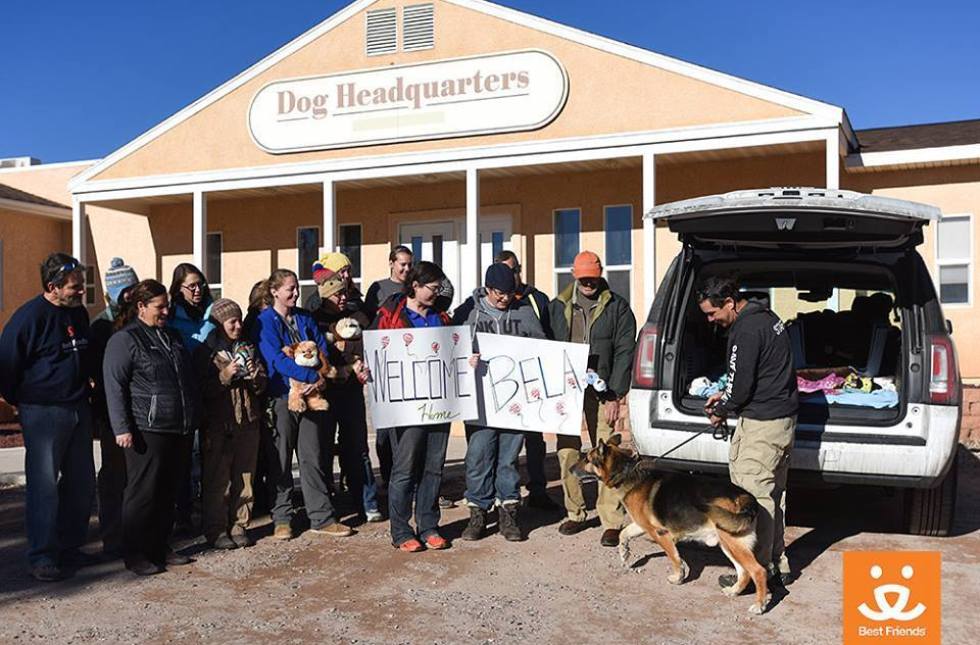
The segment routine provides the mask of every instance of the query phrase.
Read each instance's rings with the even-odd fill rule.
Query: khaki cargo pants
[[[564,495],[564,501],[568,518],[575,521],[583,521],[587,519],[586,505],[580,481],[570,470],[578,462],[581,456],[582,441],[580,436],[557,435],[557,452]],[[624,525],[625,513],[620,496],[613,490],[599,482],[596,509],[604,529],[619,529]],[[584,404],[584,415],[589,436],[594,446],[599,439],[608,440],[614,432],[612,427],[605,421],[602,405],[592,390],[586,390]]]
[[[789,573],[789,563],[784,553],[785,505],[785,493],[791,453],[796,426],[796,416],[770,420],[756,420],[740,416],[731,442],[729,454],[731,482],[743,488],[757,499],[760,507],[756,528],[757,538],[755,552],[759,563],[766,567],[775,562],[782,573]]]
[[[253,483],[260,437],[258,422],[229,431],[224,428],[207,429],[204,433],[202,444],[203,462],[203,527],[206,538],[212,542],[227,532],[236,533],[245,532],[251,519],[253,503]]]

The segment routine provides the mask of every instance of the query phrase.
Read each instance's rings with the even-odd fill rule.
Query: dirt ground
[[[717,549],[681,546],[692,573],[686,585],[672,586],[666,582],[669,567],[658,547],[645,540],[634,541],[635,570],[623,570],[614,549],[600,547],[598,527],[567,538],[556,533],[561,514],[524,511],[530,539],[519,544],[508,543],[495,533],[475,544],[456,540],[449,551],[403,554],[390,547],[386,524],[361,525],[353,538],[339,539],[304,534],[289,543],[272,542],[267,520],[255,531],[260,542],[250,549],[227,552],[202,551],[199,543],[181,543],[197,562],[151,578],[135,578],[117,560],[79,571],[73,579],[53,584],[38,583],[28,576],[24,562],[23,489],[0,490],[0,643],[52,642],[231,643],[518,643],[838,643],[841,638],[841,552],[848,550],[936,550],[942,552],[944,608],[942,629],[945,643],[973,642],[978,624],[975,607],[980,585],[980,458],[961,449],[957,521],[952,538],[920,538],[897,533],[902,497],[875,489],[790,490],[789,556],[800,576],[767,615],[749,616],[750,596],[728,599],[718,590],[717,575],[729,572],[728,562]],[[455,539],[465,525],[466,509],[458,507],[444,513],[445,535]],[[448,464],[445,491],[455,498],[463,492],[462,469],[458,461]],[[558,470],[552,454],[548,468],[553,479]],[[551,495],[560,500],[558,484],[552,480]]]

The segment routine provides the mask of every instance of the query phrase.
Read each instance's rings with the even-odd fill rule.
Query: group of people
[[[360,330],[465,325],[480,332],[590,344],[590,368],[609,385],[603,392],[587,391],[584,414],[592,440],[610,437],[629,387],[636,326],[629,304],[607,287],[598,255],[585,251],[575,258],[572,283],[553,300],[524,282],[517,255],[503,250],[486,271],[484,284],[452,311],[453,287],[439,265],[414,261],[411,249],[398,245],[389,256],[390,276],[371,285],[363,297],[352,280],[350,259],[340,253],[327,253],[312,266],[317,289],[300,308],[300,280],[292,270],[279,269],[253,287],[246,310],[228,298],[213,298],[205,275],[190,263],[176,266],[169,289],[157,280],[141,280],[120,258],[114,258],[105,274],[106,309],[90,322],[83,307],[84,267],[68,254],[52,253],[41,266],[42,293],[18,309],[0,334],[0,395],[19,409],[26,449],[28,559],[35,578],[55,581],[98,558],[83,551],[93,498],[97,494],[104,553],[121,556],[129,570],[146,576],[192,561],[169,546],[175,528],[188,528],[195,498],[201,502],[201,530],[211,548],[232,549],[253,545],[249,530],[255,499],[264,492],[276,539],[291,539],[298,528],[292,465],[296,454],[303,507],[311,532],[340,538],[354,534],[340,519],[345,509],[372,523],[389,520],[392,545],[407,553],[450,546],[439,530],[442,474],[450,432],[449,424],[376,428],[376,449],[388,503],[384,510],[369,450],[364,385],[369,378]],[[466,494],[470,517],[462,539],[484,538],[496,507],[500,533],[508,540],[522,540],[519,454],[527,443],[528,507],[560,509],[548,495],[544,464],[546,449],[543,434],[467,425]],[[578,437],[559,437],[558,452],[567,517],[558,530],[568,536],[586,528],[586,510],[579,480],[570,473],[582,446]],[[601,486],[598,510],[604,529],[601,543],[615,546],[624,517],[622,504]],[[301,395],[321,394],[327,409],[294,409],[288,395],[296,387]],[[292,348],[313,341],[326,365],[297,362]],[[91,447],[92,436],[100,438],[102,461],[96,478]],[[340,484],[333,480],[334,457],[340,457]],[[476,366],[480,356],[476,347],[470,362]]]
[[[630,383],[637,325],[628,302],[609,288],[599,256],[584,250],[573,259],[572,282],[553,299],[524,282],[518,257],[504,249],[487,269],[482,285],[450,313],[454,289],[439,265],[414,259],[410,249],[399,245],[389,255],[390,277],[372,284],[363,299],[351,276],[351,261],[341,253],[327,253],[312,265],[317,289],[300,308],[300,283],[294,271],[279,268],[252,288],[246,312],[228,298],[212,298],[205,275],[191,263],[176,266],[169,289],[156,280],[141,280],[120,258],[113,259],[105,277],[107,308],[90,323],[84,308],[84,267],[68,254],[52,253],[41,266],[42,293],[18,309],[0,334],[0,395],[19,409],[26,451],[28,560],[37,580],[56,580],[98,558],[82,551],[96,489],[104,552],[121,556],[134,574],[151,575],[192,560],[169,546],[175,523],[187,525],[195,497],[202,502],[202,531],[209,545],[224,550],[250,546],[254,499],[265,491],[276,539],[290,540],[299,527],[292,465],[296,453],[303,504],[311,533],[343,538],[354,533],[341,519],[343,505],[369,523],[384,521],[379,486],[370,457],[364,387],[371,375],[363,356],[362,330],[468,325],[475,332],[588,344],[588,368],[607,386],[586,388],[583,415],[592,443],[612,437]],[[760,501],[757,554],[773,576],[788,572],[782,537],[785,487],[798,403],[789,342],[778,317],[760,303],[745,300],[733,278],[713,278],[700,288],[697,299],[706,318],[729,333],[728,389],[710,398],[704,412],[717,427],[730,415],[740,416],[731,449],[731,477]],[[529,492],[522,506],[559,510],[546,491],[545,443],[541,433],[466,424],[465,496],[470,516],[461,538],[482,540],[496,508],[498,532],[507,540],[522,541],[519,454],[526,447]],[[450,546],[440,531],[440,488],[451,428],[446,424],[375,428],[380,478],[386,489],[392,546],[408,553]],[[583,448],[580,436],[558,435],[557,451],[566,517],[557,530],[565,536],[588,528],[580,480],[571,472]],[[617,546],[626,511],[615,491],[599,483],[597,506],[603,546]],[[289,394],[320,395],[327,405],[293,407]],[[100,438],[102,462],[96,481],[91,440]],[[312,362],[297,360],[299,345],[315,343]],[[340,485],[333,480],[334,457],[340,457]],[[479,367],[479,348],[474,346],[470,364]]]

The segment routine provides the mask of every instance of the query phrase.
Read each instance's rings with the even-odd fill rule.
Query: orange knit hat
[[[600,278],[602,275],[602,265],[599,256],[593,252],[589,251],[582,251],[575,256],[573,264],[572,274],[575,279],[590,278]]]

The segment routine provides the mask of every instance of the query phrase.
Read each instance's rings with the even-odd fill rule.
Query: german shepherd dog
[[[728,597],[738,596],[752,579],[756,589],[755,603],[749,609],[750,613],[761,614],[765,612],[771,599],[767,586],[767,574],[753,554],[758,504],[754,497],[743,489],[727,481],[710,478],[700,478],[687,474],[658,472],[641,466],[641,461],[634,453],[621,447],[621,436],[616,434],[606,442],[601,441],[572,468],[572,472],[581,479],[597,478],[620,494],[631,521],[619,535],[619,552],[623,566],[629,566],[631,540],[645,533],[663,549],[674,569],[667,579],[672,584],[682,584],[687,577],[689,569],[677,550],[676,543],[683,541],[698,541],[710,546],[719,545],[736,569],[737,577],[735,584],[722,590]]]

